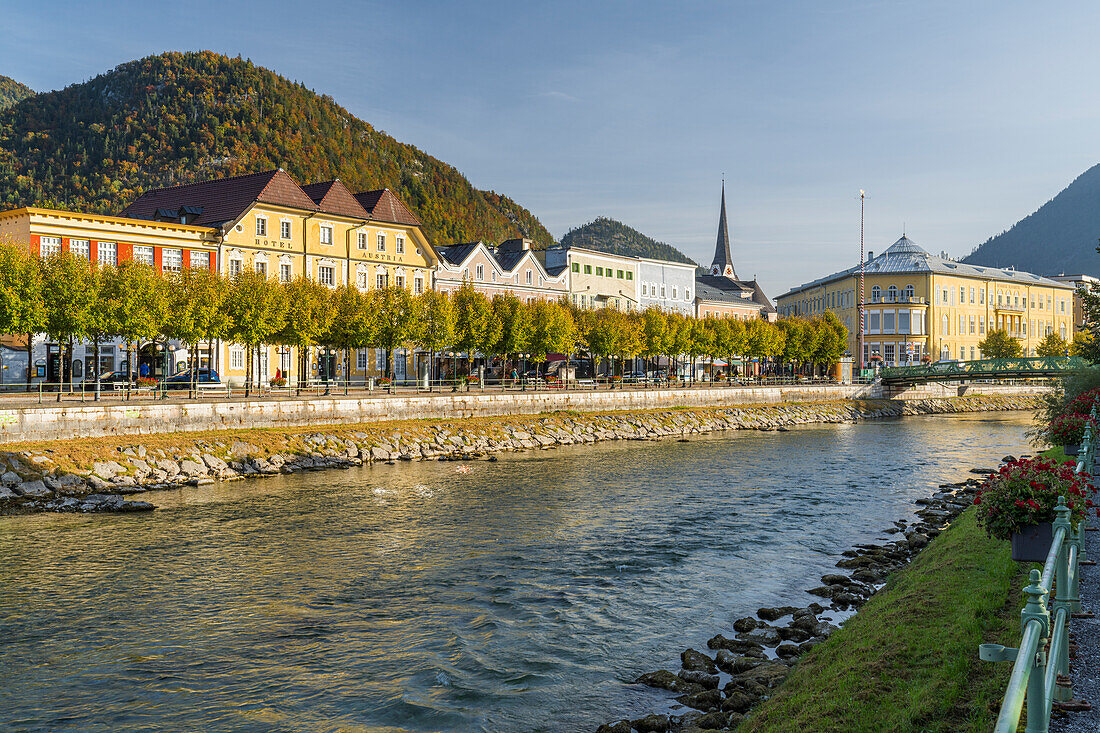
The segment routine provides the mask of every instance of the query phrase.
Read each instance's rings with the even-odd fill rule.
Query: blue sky
[[[1100,74],[1100,4],[1049,2],[622,2],[322,2],[27,2],[7,0],[0,71],[41,91],[88,79],[124,61],[168,50],[209,49],[250,59],[332,97],[371,124],[456,166],[478,187],[504,192],[532,210],[556,236],[599,215],[611,216],[709,263],[716,235],[720,181],[724,172],[735,262],[742,278],[757,275],[771,294],[858,261],[859,189],[867,189],[867,247],[881,251],[906,230],[922,247],[958,256],[1027,215],[1100,159],[1100,98],[1094,93]]]

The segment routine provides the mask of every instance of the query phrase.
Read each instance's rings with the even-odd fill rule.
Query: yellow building
[[[253,269],[285,283],[302,275],[331,287],[346,283],[364,290],[392,285],[405,288],[417,295],[432,286],[431,275],[438,260],[415,215],[388,189],[353,194],[340,180],[300,186],[283,169],[152,190],[143,194],[122,212],[123,217],[166,222],[183,220],[212,229],[221,273],[231,277],[245,269]],[[291,381],[297,380],[299,359],[289,347],[270,347],[262,350],[255,371],[262,382],[279,371]],[[245,350],[239,346],[225,343],[214,360],[224,382],[241,383],[245,375]],[[315,352],[307,357],[308,378],[343,378],[342,365],[335,355]],[[352,359],[350,378],[356,381],[379,372],[382,354],[363,352]],[[398,379],[415,368],[407,355],[396,364]]]
[[[1069,340],[1073,333],[1073,286],[1022,271],[970,265],[931,255],[904,235],[878,257],[870,253],[864,268],[865,290],[865,320],[861,363],[867,364],[875,354],[887,365],[900,365],[928,360],[970,360],[982,357],[979,344],[989,330],[1003,328],[1020,341],[1024,355],[1033,355],[1041,339],[1052,331]],[[800,286],[778,297],[775,305],[781,317],[810,317],[832,310],[849,330],[848,351],[860,362],[858,346],[859,322],[860,266],[856,266]]]

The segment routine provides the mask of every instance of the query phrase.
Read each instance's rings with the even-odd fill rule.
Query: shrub
[[[136,382],[137,386],[145,388],[154,387],[158,385],[158,380],[152,377],[139,377]]]
[[[1089,494],[1094,492],[1088,473],[1076,473],[1073,462],[1059,464],[1049,459],[1022,459],[1005,465],[999,471],[988,476],[975,497],[977,520],[991,538],[1006,540],[1029,525],[1051,522],[1055,519],[1054,511],[1061,496],[1071,513],[1070,518],[1074,528],[1084,518],[1087,508],[1094,506]]]
[[[286,377],[274,377],[270,379],[270,386],[277,388],[285,387],[287,383]]]
[[[1051,423],[1047,431],[1047,438],[1052,445],[1081,445],[1086,426],[1091,424],[1092,432],[1096,432],[1096,425],[1092,418],[1084,414],[1069,414],[1056,418]]]
[[[1100,407],[1100,387],[1081,393],[1073,399],[1067,402],[1062,411],[1062,415],[1089,415],[1094,407]]]

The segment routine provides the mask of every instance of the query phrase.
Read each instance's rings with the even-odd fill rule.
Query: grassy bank
[[[1020,635],[1019,611],[1022,606],[1023,570],[1010,559],[1008,543],[989,539],[975,523],[974,511],[970,508],[890,581],[840,631],[802,658],[775,696],[758,707],[738,730],[771,733],[817,731],[923,731],[937,733],[991,730],[1011,666],[978,661],[978,644],[988,641],[1013,645]]]

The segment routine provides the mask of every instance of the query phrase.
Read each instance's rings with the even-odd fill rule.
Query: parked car
[[[102,374],[99,378],[101,391],[109,391],[119,389],[125,389],[128,384],[132,385],[136,383],[137,375],[132,372],[128,374],[124,371],[112,371]],[[87,380],[89,384],[94,385],[95,379]]]
[[[195,370],[188,369],[168,377],[165,381],[167,389],[189,389],[192,382],[192,372]],[[201,385],[220,385],[220,379],[218,374],[215,370],[207,368],[201,368],[197,370],[196,384]]]

